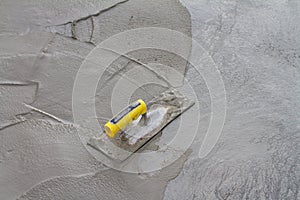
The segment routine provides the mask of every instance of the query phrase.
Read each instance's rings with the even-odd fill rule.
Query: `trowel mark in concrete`
[[[24,103],[31,104],[36,99],[36,95],[38,88],[38,84],[33,82],[23,82],[7,81],[1,80],[0,85],[0,97],[1,95],[0,102],[0,130],[6,127],[10,126],[15,123],[18,123],[24,120],[21,116],[31,111],[23,105]]]
[[[72,121],[71,103],[72,101],[72,90],[76,74],[84,58],[91,50],[94,46],[57,35],[56,34],[49,44],[44,47],[39,57],[34,64],[34,69],[35,69],[29,78],[34,81],[39,82],[42,87],[40,87],[37,95],[37,99],[32,106],[51,114],[59,118]]]
[[[63,37],[59,35],[55,35],[55,36],[48,45],[43,48],[43,51],[34,64],[32,74],[29,79],[38,82],[42,85],[38,92],[37,99],[33,105],[36,108],[42,110],[59,118],[66,120],[72,121],[71,103],[72,101],[72,90],[76,74],[85,56],[90,52],[93,47],[92,45],[68,38]],[[137,62],[122,56],[114,62],[103,75],[103,76],[100,80],[99,84],[112,85],[115,81],[121,77],[123,77],[121,72],[137,67],[139,72],[142,73],[147,74],[147,78],[152,80],[152,82],[159,83],[163,82],[157,75]],[[109,97],[112,90],[102,91],[98,90],[96,96],[102,95],[106,96],[105,101]],[[106,106],[103,104],[97,111],[110,108],[110,105]],[[134,78],[130,80],[134,82]],[[98,117],[106,117],[100,115]],[[110,101],[105,102],[110,104]]]
[[[181,5],[179,1],[175,0],[170,0],[160,1],[156,0],[152,1],[142,0],[129,0],[104,11],[101,11],[95,15],[87,16],[61,25],[49,27],[50,31],[69,37],[71,37],[83,42],[87,42],[96,45],[108,38],[116,34],[118,34],[131,29],[147,27],[161,27],[170,29],[181,32],[191,37],[190,15],[186,8]],[[160,51],[152,49],[143,49],[143,50],[131,53],[131,57],[143,63],[158,63],[170,66],[184,75],[187,63],[185,59],[180,59],[168,52]],[[189,57],[191,46],[191,42],[181,44],[182,51]],[[157,67],[158,72],[163,69],[158,68]]]
[[[66,152],[63,146],[58,144],[59,148],[56,146],[48,149],[47,146],[52,144],[51,140],[48,144],[43,144],[46,138],[62,132],[63,135],[70,132],[64,128],[67,125],[57,125],[60,130],[52,130],[53,127],[47,122],[41,126],[37,125],[35,120],[32,120],[28,126],[24,127],[27,122],[21,123],[1,131],[2,142],[8,142],[4,145],[0,145],[7,149],[8,155],[12,156],[10,161],[5,158],[1,158],[1,163],[5,163],[5,165],[1,165],[1,172],[5,175],[5,179],[0,179],[6,183],[2,183],[0,188],[4,190],[0,194],[3,199],[13,198],[28,187],[35,183],[55,175],[63,169],[69,172],[70,169],[70,174],[74,173],[74,167],[85,168],[81,171],[77,173],[86,173],[88,167],[82,163],[87,163],[89,161],[84,160],[84,162],[78,164],[71,163],[70,165],[61,163],[57,159],[47,155],[49,153],[50,155],[57,154],[62,154]],[[65,88],[60,84],[54,84],[58,79],[53,80],[50,78],[56,76],[58,70],[62,75],[63,79],[66,77],[68,83],[72,83],[69,72],[73,73],[73,68],[65,68],[66,65],[72,66],[80,66],[76,63],[80,63],[88,52],[87,48],[78,48],[78,44],[75,40],[71,40],[68,44],[58,42],[56,48],[52,48],[56,60],[47,59],[50,55],[51,49],[44,48],[43,51],[37,61],[33,75],[33,80],[37,80],[42,86],[39,91],[40,97],[46,99],[51,96],[58,99],[54,99],[51,103],[54,107],[57,106],[52,113],[56,115],[56,111],[60,111],[63,117],[66,110],[66,106],[58,107],[66,101],[71,101],[66,96]],[[157,1],[156,3],[157,8],[150,8],[146,6],[147,1],[140,3],[140,1],[135,1],[135,3],[139,3],[139,7],[134,4],[128,5],[128,11],[124,10],[123,12],[115,11],[115,15],[117,13],[121,22],[124,12],[127,16],[132,11],[137,11],[141,14],[152,12],[157,18],[156,22],[152,23],[152,17],[130,17],[130,24],[125,23],[127,26],[122,26],[122,30],[127,30],[129,26],[132,27],[136,24],[143,26],[147,25],[152,26],[161,22],[167,19],[174,20],[165,22],[162,26],[177,29],[178,26],[184,32],[190,33],[190,24],[188,12],[176,1]],[[51,41],[53,34],[49,34],[48,33],[44,39],[39,32],[37,35],[29,33],[30,38],[25,38],[25,41],[29,42],[29,44],[22,43],[22,37],[18,35],[8,42],[6,37],[1,44],[6,44],[4,50],[1,50],[1,55],[9,56],[8,54],[17,52],[24,54],[28,53],[35,54],[40,51],[41,47],[34,44],[41,42],[43,48],[48,41],[48,35]],[[33,20],[39,25],[43,25],[45,21],[48,17],[39,17],[44,15],[44,9],[39,9],[45,2],[36,6],[32,6],[32,8],[39,12],[31,12],[35,15],[39,16],[37,17],[30,15],[30,19],[35,19]],[[30,27],[27,22],[23,24],[22,23],[29,18],[25,17],[20,17],[20,15],[13,15],[12,19],[19,21],[18,23],[22,25],[20,29],[17,29],[23,31]],[[89,155],[84,155],[77,152],[73,149],[74,144],[71,144],[71,153],[66,156],[69,158],[75,156],[80,156],[80,158],[87,158]],[[110,36],[118,25],[105,27],[104,34],[106,36]],[[53,69],[59,69],[54,73],[49,73],[44,69],[52,69],[57,63],[59,67]],[[161,185],[155,183],[160,182],[164,182],[159,180],[148,185],[161,189]],[[167,15],[171,12],[166,12],[167,8],[173,10],[172,16],[161,16],[163,15]],[[69,138],[65,138],[57,141],[63,143],[70,140]],[[75,61],[73,55],[79,55],[80,59]],[[179,62],[180,69],[185,69],[185,65],[180,63]],[[145,12],[139,10],[140,6],[142,9],[145,5]],[[139,19],[146,20],[145,24],[141,23]],[[52,169],[48,168],[54,165],[54,166],[59,168]],[[173,178],[173,174],[172,177],[164,177],[165,180]],[[13,22],[13,27],[9,27],[10,30],[15,30]],[[22,175],[26,175],[28,177],[23,177],[17,172],[21,172]],[[46,77],[50,77],[48,81],[44,82]],[[150,179],[147,175],[141,178]],[[102,37],[102,32],[96,36]],[[61,159],[65,161],[71,161],[65,158]],[[114,19],[113,17],[109,17],[104,20],[110,19]],[[51,162],[58,162],[58,163],[51,165]],[[49,103],[43,107],[48,108]],[[54,150],[59,150],[61,147],[61,151],[57,152]],[[144,189],[144,193],[146,193],[148,189]],[[6,5],[0,8],[7,8]],[[14,13],[24,13],[22,12],[11,12]],[[47,22],[47,23],[51,23],[52,19]],[[53,46],[54,41],[50,42]],[[0,12],[0,13],[4,14],[7,12]],[[44,88],[49,86],[48,90]],[[165,2],[164,6],[160,5]],[[45,5],[49,5],[48,1]],[[10,19],[5,17],[2,19]],[[119,20],[115,20],[118,24]],[[5,27],[11,23],[7,23]],[[10,168],[2,168],[8,166]],[[33,172],[30,170],[38,170]],[[154,188],[152,192],[156,192]],[[32,22],[29,19],[29,24]],[[62,54],[58,53],[61,50]],[[11,148],[14,145],[15,149]],[[33,173],[28,173],[28,170]],[[30,139],[24,138],[22,137],[27,137]],[[24,161],[22,157],[26,158]],[[40,159],[41,157],[46,160]],[[33,4],[27,4],[30,6]],[[17,166],[15,162],[18,162]],[[17,5],[22,5],[21,3]],[[23,12],[27,14],[28,12]],[[140,186],[140,181],[138,186]],[[177,165],[181,166],[182,164]]]
[[[35,62],[35,70],[31,79],[41,83],[42,87],[39,89],[38,98],[33,106],[65,120],[72,120],[71,106],[72,96],[72,89],[76,74],[83,60],[94,47],[94,46],[75,40],[56,35],[42,51],[40,58]],[[190,35],[190,17],[188,11],[177,1],[173,0],[163,1],[138,1],[134,0],[123,3],[105,11],[100,11],[98,14],[92,15],[95,27],[93,37],[93,43],[97,44],[110,36],[120,32],[125,31],[131,28],[149,26],[159,26],[173,29]],[[182,74],[185,74],[186,60],[174,59],[174,55],[166,54],[152,49],[150,52],[140,51],[142,52],[133,52],[132,55],[141,62],[148,61],[146,62],[155,63],[155,60],[172,67]],[[127,21],[133,16],[128,14],[135,14],[138,20],[130,25]],[[88,19],[92,16],[87,16],[74,21],[79,21],[83,22],[88,21],[86,25],[92,25]],[[188,56],[191,44],[183,44],[183,48]],[[144,69],[140,67],[141,73],[152,78],[149,74],[149,69]],[[76,31],[85,33],[90,32],[89,29],[83,28]],[[101,106],[99,110],[110,107],[109,106]],[[155,77],[152,82],[157,82],[159,78]],[[76,28],[78,28],[83,24],[79,23]],[[110,96],[106,91],[103,95]],[[128,59],[127,62],[133,62],[132,59]],[[104,76],[102,80],[108,79]],[[107,74],[109,78],[112,75]],[[140,18],[147,20],[139,20]],[[61,72],[58,75],[57,71]],[[108,100],[106,97],[104,100]]]

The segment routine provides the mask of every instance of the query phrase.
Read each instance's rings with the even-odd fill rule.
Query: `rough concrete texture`
[[[300,18],[299,7],[299,1],[183,1],[191,13],[193,32],[193,37],[198,41],[209,51],[220,70],[225,84],[227,96],[227,116],[222,135],[213,151],[206,159],[190,158],[179,176],[168,184],[165,194],[165,199],[299,199],[299,124],[300,78],[299,74],[300,54],[300,38],[298,34],[300,26],[297,22]]]
[[[232,1],[181,0],[182,6],[178,0],[150,1],[143,0],[59,1],[31,1],[8,0],[0,2],[0,115],[0,199],[181,199],[300,199],[299,190],[300,74],[299,66],[300,62],[300,3],[296,0],[284,0],[264,1],[260,0]],[[132,52],[127,55],[146,63],[157,63],[151,67],[165,70],[159,63],[171,66],[185,76],[196,92],[199,102],[201,115],[200,128],[190,151],[170,166],[159,171],[146,174],[128,174],[106,168],[89,154],[79,140],[77,133],[88,131],[72,123],[71,99],[73,82],[77,71],[86,55],[98,44],[111,35],[130,29],[145,26],[156,26],[174,29],[190,35],[208,51],[219,68],[225,85],[227,97],[227,118],[221,137],[212,152],[204,159],[198,158],[198,152],[209,123],[210,115],[210,95],[203,78],[191,65],[186,71],[186,62],[172,54],[155,50]],[[96,95],[96,103],[97,114],[102,117],[101,123],[113,114],[110,108],[111,98],[109,92],[123,74],[135,68],[143,71],[137,71],[163,86],[149,85],[139,89],[133,95],[132,100],[141,97],[149,100],[170,86],[167,82],[174,80],[174,75],[165,73],[165,77],[158,77],[148,68],[135,60],[123,56],[116,60],[104,74],[99,83]],[[178,125],[178,119],[163,131],[161,138],[171,137]],[[190,44],[183,44],[189,54]],[[29,104],[37,109],[29,109],[24,103]],[[179,86],[181,82],[175,81],[174,85]]]

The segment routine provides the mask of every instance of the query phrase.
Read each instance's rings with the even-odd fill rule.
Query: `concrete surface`
[[[0,136],[0,199],[181,199],[300,199],[299,193],[300,71],[300,2],[296,0],[276,0],[272,1],[252,0],[239,1],[173,0],[147,0],[51,1],[31,1],[5,0],[0,2]],[[155,26],[173,29],[191,36],[207,50],[220,70],[226,88],[227,102],[227,113],[226,122],[220,139],[211,153],[203,159],[198,158],[198,152],[209,123],[211,113],[209,92],[202,76],[191,66],[186,67],[186,62],[175,55],[157,50],[132,52],[127,56],[136,58],[145,63],[156,63],[153,67],[161,70],[165,70],[160,64],[171,66],[186,77],[196,93],[199,101],[201,116],[198,134],[189,150],[173,164],[161,170],[150,173],[132,174],[120,172],[106,167],[87,152],[78,137],[78,132],[82,133],[90,131],[72,123],[72,88],[76,73],[83,60],[94,47],[109,36],[126,30],[146,26]],[[126,57],[119,57],[105,73],[99,83],[96,95],[97,114],[102,117],[100,124],[112,115],[109,92],[124,73],[135,68],[141,69],[140,73],[165,86],[149,85],[136,92],[131,99],[141,97],[148,99],[169,87],[166,81],[172,81],[173,73],[166,80],[159,78],[140,63]],[[169,137],[176,131],[178,123],[176,120],[162,132],[162,136],[152,143],[157,144]],[[187,56],[193,49],[190,43],[183,44]],[[172,83],[177,86],[181,86],[181,80]]]
[[[300,27],[299,1],[183,1],[191,13],[193,33],[193,37],[209,50],[222,75],[226,89],[227,99],[227,113],[226,122],[220,139],[212,152],[203,160],[190,156],[180,175],[168,184],[165,194],[165,199],[299,199],[299,125],[300,79],[299,75],[300,55],[300,38],[298,34]],[[192,69],[193,84],[203,84],[196,79]]]

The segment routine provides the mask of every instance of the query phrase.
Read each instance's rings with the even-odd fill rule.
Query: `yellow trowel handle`
[[[141,115],[146,113],[147,111],[147,106],[145,102],[142,100],[140,99],[130,105],[124,109],[110,120],[106,123],[104,128],[105,132],[110,138],[114,138],[120,130],[124,130],[124,129]]]

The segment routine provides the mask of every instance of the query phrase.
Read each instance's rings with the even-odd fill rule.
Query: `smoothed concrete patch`
[[[86,150],[80,142],[77,131],[85,131],[73,125],[53,123],[43,120],[27,120],[0,131],[0,172],[1,170],[0,189],[1,199],[15,199],[23,193],[35,185],[44,180],[53,177],[65,175],[69,175],[82,174],[94,172],[104,168],[103,165],[94,159]]]
[[[19,199],[73,199],[87,199],[94,200],[98,199],[105,200],[117,199],[132,200],[148,200],[152,199],[155,200],[163,198],[163,192],[168,181],[176,177],[181,169],[181,167],[187,158],[187,153],[170,166],[160,171],[155,172],[151,174],[130,174],[110,169],[95,173],[96,174],[91,174],[79,176],[68,176],[56,178],[43,182],[24,194]]]

